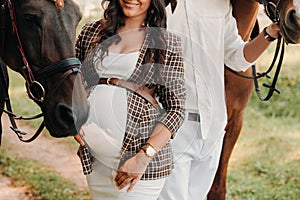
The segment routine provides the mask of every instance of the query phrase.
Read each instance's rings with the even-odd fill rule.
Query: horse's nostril
[[[286,24],[290,29],[294,30],[298,30],[300,26],[300,14],[295,11],[297,10],[290,10],[286,16]]]
[[[58,120],[57,120],[60,126],[61,125],[63,128],[68,129],[71,127],[74,127],[77,120],[76,116],[73,112],[73,108],[65,104],[59,104],[56,109],[55,114]]]

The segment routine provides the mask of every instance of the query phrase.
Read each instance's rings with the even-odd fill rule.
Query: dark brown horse
[[[4,108],[5,97],[5,93],[8,92],[8,85],[6,84],[4,84],[0,92],[0,108]],[[0,69],[2,70],[3,76],[0,76],[0,83],[3,83],[4,79],[3,81],[4,76],[8,81],[8,74],[6,66],[2,59],[0,57]],[[0,120],[0,145],[1,143],[1,138],[2,128],[2,124]],[[0,110],[0,117],[2,114],[2,110]],[[1,74],[1,70],[0,72]]]
[[[76,134],[83,123],[87,120],[88,110],[88,105],[80,71],[80,67],[81,63],[75,57],[75,50],[76,28],[81,18],[79,6],[72,0],[0,0],[1,9],[0,18],[0,55],[5,64],[15,71],[21,74],[25,79],[28,96],[41,107],[45,125],[53,137],[64,137]],[[6,92],[2,86],[1,96]],[[3,106],[3,98],[0,106]],[[18,137],[21,133],[17,131]],[[4,73],[4,78],[8,75]]]
[[[239,136],[242,126],[245,108],[252,93],[254,85],[252,80],[242,78],[226,70],[225,71],[225,84],[228,118],[228,122],[226,128],[226,134],[224,140],[222,152],[217,173],[210,191],[208,195],[208,200],[224,200],[226,197],[226,181],[228,162],[235,144]],[[254,29],[256,23],[259,6],[259,3],[263,3],[266,8],[267,6],[267,13],[269,13],[270,17],[275,17],[280,27],[283,38],[288,43],[295,44],[300,43],[300,14],[299,12],[300,8],[296,6],[295,0],[271,0],[253,1],[255,0],[232,0],[233,8],[233,14],[237,20],[239,33],[246,42],[250,37],[253,30],[258,31]],[[250,69],[243,74],[250,76],[252,75],[252,70]]]

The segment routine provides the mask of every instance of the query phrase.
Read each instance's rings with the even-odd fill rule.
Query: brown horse
[[[88,112],[88,105],[80,71],[80,67],[81,63],[75,57],[75,50],[76,28],[81,18],[79,6],[72,0],[0,0],[1,9],[0,18],[1,23],[0,26],[0,55],[5,64],[15,71],[21,74],[25,80],[28,96],[41,107],[45,125],[53,137],[64,137],[77,134],[80,127],[87,120]],[[21,137],[20,132],[16,130],[17,136]],[[6,92],[2,86],[2,94]]]
[[[212,186],[208,196],[208,200],[224,200],[226,197],[226,181],[228,162],[235,144],[239,136],[242,126],[245,108],[252,93],[254,85],[252,80],[242,78],[226,70],[225,71],[225,84],[228,118],[228,122],[226,128],[226,134],[224,140],[223,147],[218,169]],[[239,33],[246,42],[250,37],[253,30],[258,31],[254,29],[257,19],[257,15],[259,7],[259,3],[263,3],[270,17],[275,17],[280,27],[282,35],[286,43],[296,44],[300,42],[300,19],[299,6],[297,9],[295,2],[292,0],[274,0],[270,1],[264,0],[260,1],[248,0],[232,0],[233,8],[233,14],[237,20],[237,22]],[[250,76],[252,75],[252,70],[250,69],[243,74]]]

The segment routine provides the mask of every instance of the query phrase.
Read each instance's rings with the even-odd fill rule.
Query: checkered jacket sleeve
[[[85,80],[85,87],[88,88],[98,83],[99,77],[94,67],[93,62],[93,57],[92,50],[95,46],[94,47],[95,43],[94,41],[96,40],[100,30],[101,26],[100,20],[96,21],[90,21],[88,22],[83,26],[81,31],[77,39],[75,47],[76,52],[76,56],[82,63],[82,68],[81,70],[83,74],[83,76]]]
[[[83,26],[81,31],[77,39],[75,47],[76,53],[76,57],[81,61],[83,61],[86,57],[89,52],[93,47],[93,42],[97,37],[99,33],[101,25],[100,20],[96,21],[90,21],[88,22]]]
[[[162,84],[159,84],[156,92],[163,107],[164,113],[159,117],[157,121],[165,125],[169,130],[172,134],[173,138],[176,132],[181,125],[183,121],[184,117],[184,111],[185,97],[186,93],[184,85],[184,72],[182,52],[181,41],[179,37],[168,32],[167,43],[167,51],[162,73]]]
[[[127,125],[122,147],[120,166],[122,166],[124,162],[139,152],[142,147],[151,136],[153,129],[157,123],[161,123],[167,127],[173,135],[174,135],[183,122],[184,116],[185,95],[184,78],[184,69],[183,64],[181,43],[179,37],[167,32],[165,36],[167,46],[166,47],[165,61],[163,64],[155,63],[144,63],[144,59],[146,50],[153,47],[148,43],[150,35],[147,35],[140,51],[140,55],[134,72],[131,76],[129,80],[141,85],[149,85],[154,86],[157,96],[163,107],[163,113],[159,111],[141,97],[131,92],[128,92],[128,104]],[[156,157],[152,159],[141,179],[142,180],[151,180],[168,176],[171,172],[173,168],[173,156],[171,147],[169,141],[165,146],[161,148]]]

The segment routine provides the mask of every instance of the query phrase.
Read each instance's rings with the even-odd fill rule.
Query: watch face
[[[154,149],[150,146],[148,146],[146,151],[147,155],[151,157],[155,155],[156,153],[155,149]]]

